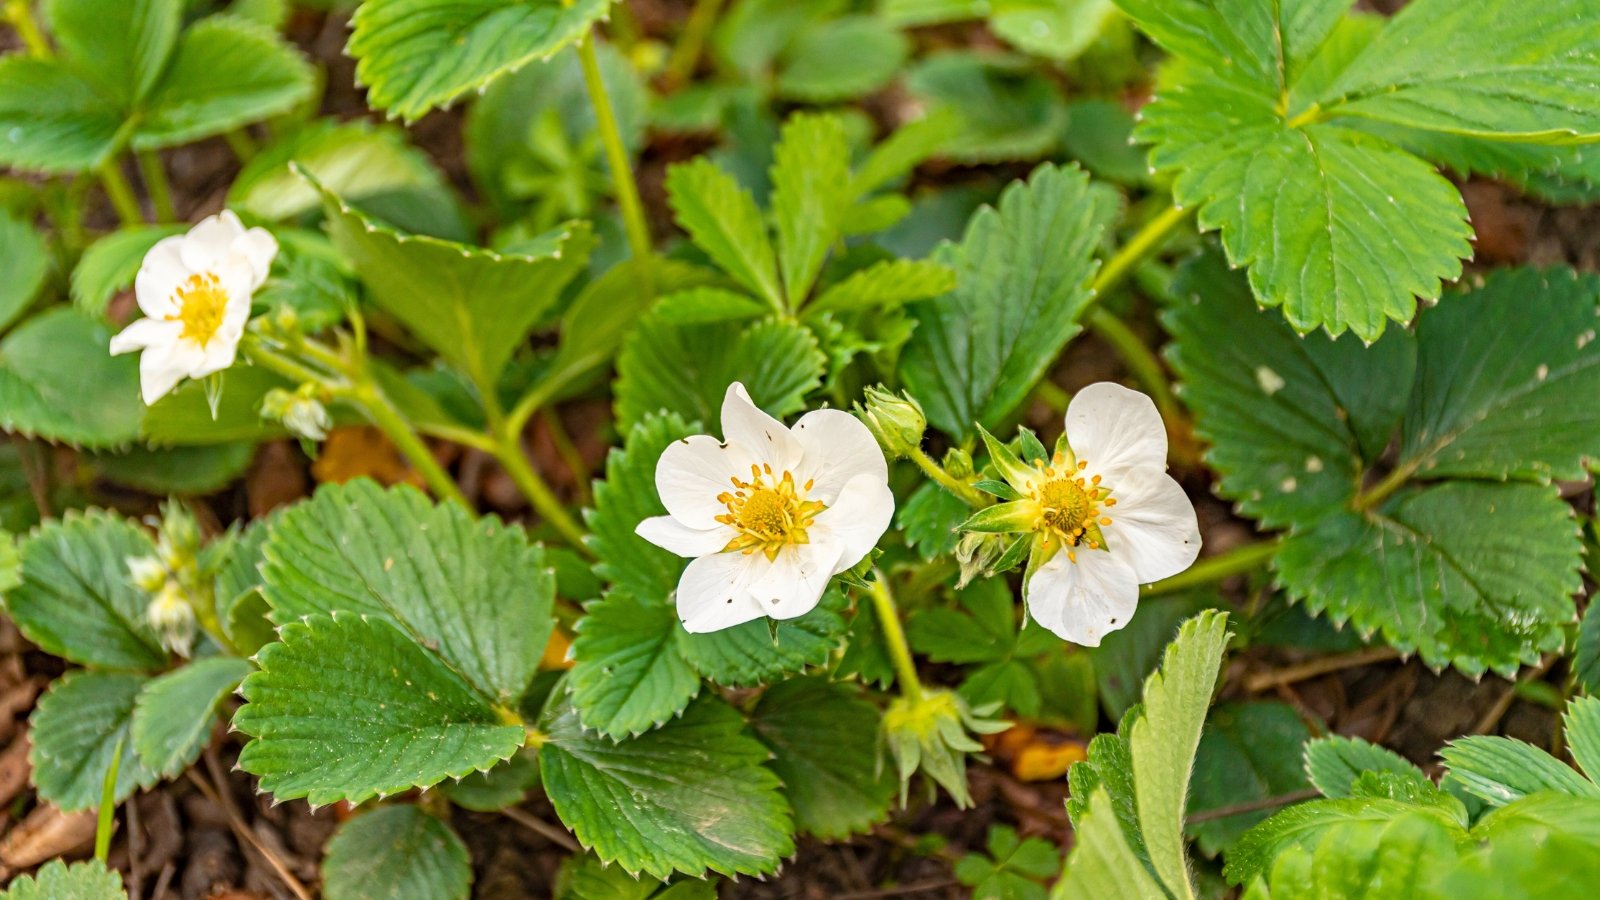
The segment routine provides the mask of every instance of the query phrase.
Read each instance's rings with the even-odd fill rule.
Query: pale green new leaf
[[[1498,736],[1474,735],[1452,741],[1438,754],[1449,767],[1451,777],[1472,794],[1499,808],[1534,793],[1553,791],[1573,796],[1600,799],[1600,788],[1569,766],[1542,750],[1522,741]]]
[[[455,502],[434,503],[412,487],[385,489],[361,478],[340,486],[323,487],[314,497],[281,513],[263,550],[265,592],[276,622],[288,623],[313,614],[347,613],[388,620],[470,684],[484,702],[508,706],[517,702],[534,674],[551,630],[555,579],[540,547],[530,544],[520,526],[507,525],[492,516],[479,519]]]
[[[1076,58],[1094,43],[1107,23],[1116,16],[1116,4],[1111,0],[998,0],[990,5],[989,27],[1003,40],[1028,53],[1063,62]]]
[[[113,800],[119,804],[139,789],[152,787],[161,777],[138,757],[128,736],[136,698],[148,680],[142,675],[78,670],[60,678],[40,699],[30,719],[32,779],[41,799],[68,812],[99,807],[108,772],[120,746],[120,760]]]
[[[1365,772],[1389,772],[1406,777],[1420,786],[1427,781],[1425,774],[1413,764],[1391,751],[1361,739],[1334,735],[1307,742],[1303,757],[1308,780],[1327,798],[1340,799],[1352,796],[1352,784]]]
[[[336,245],[370,289],[372,302],[404,323],[412,333],[469,376],[480,389],[492,389],[509,359],[541,317],[557,302],[564,287],[584,268],[593,243],[588,224],[574,222],[566,226],[554,250],[536,255],[505,254],[424,236],[404,235],[371,220],[329,192],[322,191],[329,230]]]
[[[1042,166],[1024,183],[1014,183],[1001,197],[998,208],[984,208],[971,219],[961,245],[945,245],[935,258],[956,270],[956,287],[952,292],[912,308],[918,327],[904,351],[901,376],[924,408],[930,423],[954,437],[971,436],[975,424],[995,429],[1016,409],[1068,340],[1080,330],[1077,319],[1090,297],[1088,284],[1097,267],[1093,255],[1111,210],[1092,189],[1087,175],[1079,169]]]
[[[1428,816],[1402,815],[1389,822],[1340,824],[1330,828],[1314,844],[1290,846],[1273,861],[1270,872],[1245,895],[1256,900],[1309,900],[1313,898],[1400,896],[1430,900],[1456,894],[1437,894],[1438,879],[1455,861],[1457,849],[1451,830]]]
[[[783,308],[783,294],[779,283],[776,257],[762,212],[748,192],[707,158],[700,157],[690,162],[676,165],[669,169],[666,181],[668,197],[676,219],[697,246],[732,278],[776,309]]]
[[[127,560],[156,554],[155,543],[134,523],[94,509],[86,513],[69,513],[63,520],[47,523],[20,543],[21,585],[5,594],[6,610],[23,634],[44,650],[80,664],[115,669],[150,671],[163,667],[169,658],[145,616],[149,598],[131,584]]]
[[[106,351],[112,333],[105,324],[70,308],[56,308],[31,318],[0,340],[0,430],[92,448],[126,445],[137,437],[142,406],[138,401],[138,364],[134,355],[112,356]]]
[[[123,228],[99,238],[85,251],[71,274],[71,298],[76,308],[94,316],[102,316],[110,300],[117,292],[131,288],[144,257],[157,242],[166,237],[183,232],[183,225],[138,225]]]
[[[0,896],[0,900],[127,900],[119,872],[109,870],[100,861],[86,861],[69,865],[58,858],[47,863],[32,875],[19,875]]]
[[[343,612],[334,616],[314,615],[280,628],[280,642],[267,645],[255,657],[261,669],[245,679],[240,691],[248,702],[234,716],[234,726],[254,738],[239,755],[239,767],[259,777],[261,786],[280,800],[306,798],[314,807],[342,800],[358,803],[491,768],[520,749],[527,734],[438,654],[424,647],[385,616]]]
[[[1251,802],[1261,802],[1302,791],[1310,786],[1301,760],[1302,750],[1312,735],[1296,709],[1288,704],[1274,701],[1222,703],[1209,712],[1196,757],[1187,814],[1211,813]],[[1213,857],[1223,852],[1250,827],[1270,816],[1272,809],[1239,812],[1194,823],[1186,828],[1203,854]]]
[[[687,561],[677,555],[655,545],[636,534],[635,529],[644,519],[667,514],[655,487],[655,471],[659,459],[669,444],[699,431],[675,414],[645,416],[625,436],[624,447],[610,451],[606,463],[605,481],[594,483],[594,509],[584,515],[591,532],[589,544],[598,558],[595,568],[598,575],[650,606],[665,606]]]
[[[135,700],[130,734],[132,747],[143,765],[165,778],[175,777],[192,764],[210,740],[219,704],[229,696],[253,667],[247,660],[221,656],[200,659],[150,680]]]
[[[910,302],[939,296],[955,288],[955,273],[947,266],[932,261],[896,259],[873,264],[830,286],[805,308],[808,315],[831,311],[853,311],[874,308],[891,308]]]
[[[1051,900],[1099,900],[1103,898],[1125,898],[1129,900],[1161,900],[1169,896],[1160,883],[1153,878],[1139,858],[1129,846],[1118,823],[1109,795],[1103,790],[1097,790],[1089,797],[1086,814],[1075,823],[1076,842],[1061,880],[1051,892]]]
[[[474,876],[468,850],[449,825],[413,805],[386,806],[360,815],[343,824],[328,843],[322,865],[323,892],[327,900],[368,900],[381,897],[390,900],[467,900]]]
[[[1575,697],[1568,701],[1567,709],[1563,717],[1565,740],[1574,759],[1593,783],[1600,775],[1600,697]]]
[[[1344,829],[1347,837],[1363,830],[1380,831],[1398,819],[1410,816],[1423,816],[1443,827],[1453,840],[1465,839],[1467,830],[1466,812],[1459,806],[1426,805],[1393,799],[1350,798],[1318,800],[1289,807],[1247,832],[1228,854],[1224,874],[1231,884],[1246,884],[1270,871],[1274,861],[1295,847],[1311,849],[1326,835]]]
[[[798,309],[808,297],[832,245],[838,241],[844,217],[852,201],[849,144],[842,119],[834,115],[801,113],[785,121],[773,152],[771,210],[777,236],[778,259],[789,309]]]
[[[749,735],[739,714],[720,700],[705,696],[663,727],[622,743],[583,730],[569,702],[556,702],[540,722],[547,739],[538,756],[545,790],[559,816],[584,846],[593,850],[604,861],[663,880],[675,871],[698,877],[712,870],[726,875],[771,873],[794,849],[791,812],[779,789],[778,778],[761,764],[770,755],[766,747]]]
[[[679,648],[674,634],[682,629],[672,605],[664,598],[645,602],[625,592],[615,592],[586,608],[586,615],[578,622],[572,650],[575,663],[567,680],[582,724],[618,740],[648,731],[683,711],[701,689],[700,679]]]
[[[1117,4],[1155,41],[1177,56],[1196,61],[1224,76],[1274,99],[1286,93],[1301,68],[1313,56],[1349,8],[1347,0],[1118,0]]]
[[[20,52],[0,57],[0,164],[50,174],[87,171],[103,163],[114,149],[123,118],[121,111],[81,76],[54,61],[36,58]]]
[[[358,60],[357,80],[368,87],[368,103],[409,122],[473,89],[480,89],[499,76],[555,54],[560,49],[583,38],[595,22],[607,14],[611,0],[512,0],[369,0],[359,6],[352,20],[353,31],[347,51]]]
[[[26,222],[0,209],[0,258],[6,261],[7,273],[0,285],[0,331],[23,313],[39,291],[52,264],[48,249],[40,235]]]
[[[130,108],[145,98],[156,84],[178,38],[182,4],[173,0],[48,0],[43,9],[61,54],[71,60],[79,72],[102,94],[122,108]]]

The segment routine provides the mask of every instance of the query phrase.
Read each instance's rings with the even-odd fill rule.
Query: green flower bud
[[[857,403],[856,415],[864,423],[886,453],[892,457],[904,457],[919,449],[926,426],[926,419],[920,404],[907,394],[898,395],[878,387],[867,388],[865,408]]]
[[[147,621],[157,633],[163,647],[169,651],[186,658],[190,656],[196,635],[196,623],[194,610],[188,598],[175,580],[168,580],[156,594],[146,609]]]
[[[175,501],[169,501],[163,505],[162,520],[159,527],[158,552],[160,561],[169,573],[182,573],[193,568],[201,546],[201,532],[197,520],[182,504]]]
[[[882,721],[884,738],[895,760],[902,784],[901,793],[902,804],[911,778],[919,769],[946,789],[962,808],[973,806],[966,782],[966,754],[981,751],[983,747],[970,735],[996,733],[1010,727],[1008,722],[985,718],[995,707],[972,710],[959,695],[947,690],[925,690],[916,698],[901,696],[890,703]]]
[[[132,583],[143,592],[153,595],[160,591],[166,582],[169,574],[167,569],[160,559],[154,556],[131,557],[126,560]]]
[[[943,467],[948,474],[959,480],[969,480],[975,473],[975,467],[970,453],[960,447],[952,447],[947,452],[943,461]]]
[[[281,421],[286,428],[299,437],[311,440],[324,440],[333,421],[324,406],[315,396],[316,386],[307,384],[293,392],[275,388],[262,399],[261,417]]]

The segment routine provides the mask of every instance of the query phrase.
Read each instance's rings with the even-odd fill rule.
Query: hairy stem
[[[633,258],[640,261],[639,288],[641,295],[647,298],[654,294],[653,268],[649,263],[654,249],[636,183],[612,103],[605,87],[592,34],[578,45],[587,91],[596,116],[597,123]]]
[[[223,137],[238,160],[241,164],[249,162],[257,153],[259,149],[255,141],[243,127],[224,132]]]
[[[1143,587],[1142,592],[1143,596],[1154,596],[1178,591],[1219,581],[1231,576],[1252,571],[1264,565],[1273,558],[1279,548],[1279,540],[1271,539],[1242,545],[1226,552],[1198,561],[1186,571]]]
[[[889,589],[886,574],[874,568],[873,580],[869,582],[869,595],[873,601],[900,686],[901,694],[914,703],[922,700],[923,690],[899,616],[897,606]]]
[[[908,457],[920,467],[930,478],[974,508],[982,508],[989,505],[983,494],[967,483],[950,475],[935,461],[919,448],[914,448]]]
[[[157,222],[166,223],[176,221],[176,216],[170,184],[159,155],[156,151],[146,150],[135,153],[141,176],[154,209]]]

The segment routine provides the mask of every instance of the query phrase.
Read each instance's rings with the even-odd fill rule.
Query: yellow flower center
[[[773,561],[781,549],[788,545],[809,543],[808,530],[816,516],[827,508],[824,503],[804,499],[815,483],[809,481],[797,488],[791,472],[786,471],[778,478],[769,465],[757,466],[753,464],[749,481],[735,477],[730,479],[734,490],[720,494],[717,498],[729,511],[715,520],[734,528],[740,533],[724,547],[722,552],[737,551],[749,555],[759,551]]]
[[[203,347],[213,338],[222,325],[229,295],[221,288],[219,279],[215,274],[209,273],[193,274],[176,289],[176,299],[179,309],[177,315],[166,317],[170,321],[178,321],[182,323],[181,339],[193,342]]]
[[[1042,459],[1033,463],[1039,474],[1028,493],[1030,497],[1040,508],[1034,526],[1047,550],[1055,540],[1066,548],[1070,559],[1076,563],[1075,548],[1086,546],[1091,549],[1102,549],[1107,544],[1100,527],[1112,524],[1112,519],[1102,514],[1102,509],[1117,505],[1110,488],[1101,485],[1101,475],[1086,479],[1081,473],[1088,466],[1086,461],[1069,459],[1065,454],[1057,452],[1047,465]]]

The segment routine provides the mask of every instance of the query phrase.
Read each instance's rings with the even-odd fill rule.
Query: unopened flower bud
[[[307,384],[294,392],[278,389],[271,390],[262,401],[261,412],[262,417],[281,421],[285,427],[297,436],[311,440],[324,440],[332,423],[331,417],[321,402],[314,396],[315,386]]]
[[[156,556],[128,557],[127,563],[132,583],[142,591],[148,594],[155,594],[161,590],[168,577],[167,567]]]
[[[178,573],[194,567],[201,545],[201,532],[197,520],[181,503],[170,501],[163,505],[163,514],[159,530],[158,549],[160,561],[168,572]]]
[[[176,580],[168,580],[155,595],[146,611],[147,621],[156,632],[164,648],[185,658],[190,656],[196,633],[194,609]]]
[[[902,804],[910,779],[919,770],[945,788],[961,808],[973,806],[966,782],[966,756],[983,748],[971,735],[996,733],[1009,727],[1009,723],[988,717],[996,710],[994,705],[973,709],[957,694],[946,689],[924,690],[916,699],[902,696],[891,702],[882,719],[883,734],[900,776]]]
[[[974,464],[970,453],[960,447],[952,447],[947,451],[943,463],[943,467],[950,476],[963,481],[971,478],[975,473]]]
[[[920,447],[927,420],[919,403],[907,394],[896,394],[878,387],[866,389],[866,405],[856,405],[856,415],[868,428],[885,452],[892,457],[908,456]]]

